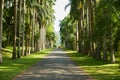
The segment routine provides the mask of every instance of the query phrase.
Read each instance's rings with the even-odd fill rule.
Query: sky
[[[57,33],[60,29],[59,24],[62,19],[64,19],[65,15],[66,17],[70,10],[70,7],[66,7],[68,8],[65,10],[65,6],[69,3],[69,0],[56,0],[56,3],[54,7],[53,5],[53,7],[55,11],[55,13],[54,13],[56,20],[55,18],[54,27],[54,28]]]

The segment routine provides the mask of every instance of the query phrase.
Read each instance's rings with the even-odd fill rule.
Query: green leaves
[[[66,48],[74,49],[75,43],[74,45],[75,41],[75,30],[76,26],[75,28],[75,23],[70,17],[70,15],[69,15],[63,19],[60,24],[61,27],[60,28],[61,42],[63,45],[65,43]]]

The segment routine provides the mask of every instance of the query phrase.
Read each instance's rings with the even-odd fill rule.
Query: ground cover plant
[[[118,68],[119,64],[116,62],[117,63],[112,63],[98,60],[94,59],[91,57],[81,55],[75,51],[68,51],[69,55],[74,62],[81,67],[82,67],[82,69],[86,71],[90,76],[92,76],[93,79],[98,80],[120,80],[120,69]]]
[[[11,59],[12,53],[12,48],[6,48],[8,49],[3,49],[3,58],[4,62],[1,64],[0,65],[0,80],[11,80],[16,76],[33,65],[39,61],[45,56],[47,55],[48,52],[49,54],[49,50],[44,50],[30,55],[22,57],[21,59],[17,58],[19,59],[13,60]]]

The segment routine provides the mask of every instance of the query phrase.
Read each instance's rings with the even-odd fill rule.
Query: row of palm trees
[[[69,22],[65,23],[68,24],[65,26],[69,26],[70,22],[74,21],[77,27],[76,30],[77,35],[76,40],[76,46],[77,44],[76,51],[78,48],[78,52],[82,54],[91,56],[97,59],[101,59],[106,61],[109,60],[112,62],[115,62],[115,52],[115,48],[119,48],[117,47],[115,47],[115,43],[119,46],[118,43],[120,40],[119,36],[116,36],[119,34],[120,30],[119,31],[120,24],[118,24],[119,22],[119,17],[118,17],[120,14],[118,9],[117,8],[119,6],[119,0],[114,1],[115,0],[69,0],[70,2],[66,7],[70,5],[71,5],[70,16]],[[119,54],[117,53],[116,53],[117,56]],[[75,26],[71,26],[71,28],[73,27]],[[69,31],[68,34],[69,36]]]
[[[8,6],[8,7],[12,7],[14,6],[14,23],[14,27],[12,28],[14,33],[13,42],[13,50],[12,59],[20,58],[21,56],[25,56],[33,52],[39,51],[45,49],[48,44],[46,44],[46,31],[47,27],[52,25],[53,28],[53,26],[54,14],[53,16],[54,11],[52,7],[54,4],[55,0],[10,0],[6,1],[6,4],[12,4],[12,6]],[[1,5],[0,14],[0,34],[0,53],[1,55],[2,41],[2,27],[3,10],[4,0],[1,0],[0,7]],[[50,34],[53,35],[55,39],[55,37],[55,35],[54,34]],[[54,39],[51,40],[55,41],[56,40]]]

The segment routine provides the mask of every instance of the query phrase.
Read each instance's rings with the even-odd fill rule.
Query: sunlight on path
[[[82,70],[77,66],[74,65],[74,64],[64,51],[63,51],[56,49],[56,50],[52,52],[42,60],[35,65],[29,69],[27,70],[23,73],[17,76],[14,80],[92,80],[87,74],[82,71],[84,70]]]

